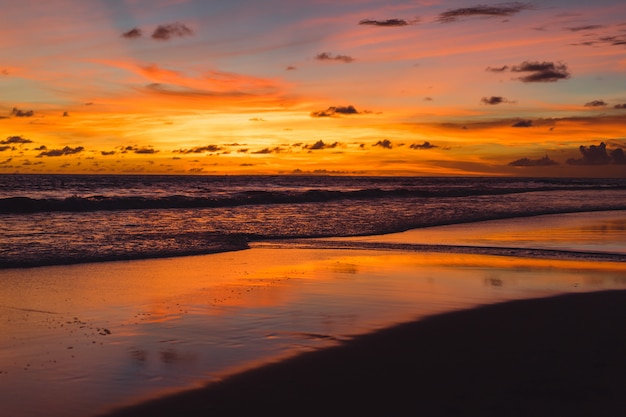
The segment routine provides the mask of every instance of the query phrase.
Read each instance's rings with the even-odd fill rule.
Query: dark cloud
[[[74,148],[67,146],[63,147],[65,148],[59,149],[44,150],[36,157],[41,157],[45,156],[50,157],[56,157],[76,154],[84,151],[84,147],[80,146]],[[41,147],[44,148],[46,147]]]
[[[549,166],[558,165],[558,163],[547,156],[537,159],[522,158],[511,162],[507,165],[513,166],[520,167],[528,167]]]
[[[490,97],[485,97],[481,98],[481,102],[484,104],[489,105],[497,105],[503,103],[512,103],[514,102],[510,101],[503,97],[499,96],[492,96]]]
[[[607,103],[602,100],[594,100],[590,102],[584,104],[585,107],[602,107],[607,106]]]
[[[265,148],[258,151],[250,152],[253,154],[266,154],[281,153],[285,151],[285,149],[280,147],[276,147],[272,148]]]
[[[292,65],[286,67],[287,72],[288,71],[292,71],[298,69],[294,66],[290,66]]]
[[[9,150],[14,150],[15,148],[11,146],[7,145],[3,146],[0,146],[0,152],[3,152]]]
[[[520,77],[519,79],[524,82],[555,82],[562,79],[567,79],[571,76],[566,65],[562,63],[545,62],[538,62],[524,61],[522,64],[511,67],[511,72],[522,72],[530,74]]]
[[[626,109],[626,103],[622,104],[618,104],[613,107],[616,109]]]
[[[352,104],[347,106],[332,106],[327,108],[326,110],[318,111],[310,113],[310,116],[318,118],[327,117],[337,117],[353,115],[357,115],[365,113],[369,113],[369,111],[359,112]]]
[[[302,148],[305,149],[314,150],[331,149],[336,147],[340,144],[337,142],[332,143],[334,144],[327,144],[322,141],[324,140],[319,140],[312,145],[306,145]]]
[[[117,154],[116,153],[116,151],[101,151],[101,155],[104,156],[108,156]]]
[[[130,39],[133,39],[138,38],[142,36],[142,30],[138,28],[134,28],[122,34],[122,37]]]
[[[175,37],[181,37],[190,36],[195,33],[188,27],[182,23],[176,22],[176,23],[164,25],[160,25],[156,28],[152,34],[152,38],[158,40],[169,40]]]
[[[410,22],[403,19],[391,18],[393,19],[381,20],[364,19],[359,21],[359,25],[368,25],[382,27],[401,27],[411,25],[417,23],[417,20],[410,21]]]
[[[134,152],[132,153],[139,154],[154,154],[159,152],[160,151],[156,150],[150,146],[146,147],[130,146],[121,147],[122,153]]]
[[[531,3],[512,2],[510,3],[503,3],[491,6],[485,5],[479,5],[472,7],[452,9],[449,10],[440,14],[437,21],[443,23],[447,23],[454,22],[461,18],[477,16],[496,17],[508,17],[527,9],[532,9]]]
[[[487,67],[485,71],[500,73],[508,71],[516,73],[529,73],[517,79],[527,83],[536,82],[555,82],[563,79],[567,79],[571,77],[566,64],[560,62],[556,63],[552,62],[524,61],[519,65],[511,66],[505,65],[501,67]]]
[[[567,160],[567,163],[571,165],[605,165],[609,164],[613,161],[615,163],[623,163],[624,155],[623,150],[619,148],[613,151],[609,155],[607,152],[606,144],[602,141],[599,145],[581,146],[578,148],[583,158],[577,159],[572,158]]]
[[[385,149],[392,149],[393,147],[393,145],[391,141],[387,139],[385,139],[383,140],[378,142],[373,145],[375,146],[379,146]]]
[[[217,152],[223,150],[223,148],[217,145],[205,145],[207,146],[202,146],[196,147],[189,149],[182,149],[172,151],[175,153],[189,154],[193,154],[209,152]]]
[[[11,114],[12,115],[16,117],[30,117],[34,116],[34,111],[32,110],[25,111],[17,108],[13,108]]]
[[[626,156],[624,150],[620,148],[617,148],[610,152],[610,155],[613,160],[614,165],[615,164],[624,165],[626,164]]]
[[[355,59],[350,56],[344,55],[334,55],[330,53],[326,52],[322,52],[324,53],[319,53],[316,57],[317,60],[324,61],[338,61],[346,63],[350,63],[354,61],[354,60]]]
[[[520,120],[512,125],[512,127],[521,128],[533,127],[533,122],[530,120]]]
[[[9,136],[4,140],[0,141],[0,144],[5,144],[3,145],[12,144],[25,144],[32,143],[33,141],[29,139],[24,138],[21,136]]]
[[[423,142],[425,143],[419,144],[412,144],[410,145],[410,149],[423,150],[429,149],[438,148],[438,146],[434,145],[427,141]]]

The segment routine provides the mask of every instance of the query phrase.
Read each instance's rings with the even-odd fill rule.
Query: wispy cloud
[[[504,3],[491,6],[485,5],[479,5],[471,7],[451,9],[445,12],[441,13],[437,19],[438,22],[445,23],[455,22],[460,19],[477,16],[481,17],[507,17],[518,13],[524,10],[531,9],[532,7],[531,3],[514,2],[510,3]]]
[[[316,55],[316,59],[322,61],[336,61],[346,63],[350,63],[354,61],[355,60],[352,56],[337,54],[339,55],[334,55],[331,53],[327,52],[323,52]]]
[[[141,29],[139,28],[134,28],[124,33],[123,32],[122,37],[129,39],[135,39],[141,37],[143,33]]]
[[[402,19],[394,18],[383,20],[364,19],[359,21],[359,25],[365,25],[381,27],[401,27],[411,25],[418,23],[419,19],[414,19],[409,21]]]
[[[587,107],[606,107],[608,104],[603,100],[593,100],[593,101],[585,103],[584,106]]]
[[[310,116],[315,118],[332,117],[339,117],[344,116],[357,115],[366,113],[370,113],[369,111],[359,112],[352,104],[347,106],[333,106],[329,107],[325,110],[317,111],[310,113]]]
[[[534,167],[551,166],[558,165],[558,163],[547,156],[547,155],[541,158],[535,159],[526,158],[526,157],[513,161],[508,164],[509,166],[522,167]]]
[[[175,153],[188,154],[194,154],[210,152],[217,152],[222,150],[224,149],[220,146],[216,145],[208,145],[204,146],[200,146],[188,149],[181,149],[172,151]]]
[[[29,110],[27,111],[16,108],[13,108],[11,114],[12,115],[16,117],[30,117],[34,116],[34,112],[33,110]]]
[[[192,30],[184,24],[179,22],[171,24],[159,25],[154,31],[151,36],[153,39],[157,40],[166,41],[172,38],[190,36],[194,34],[193,30]]]

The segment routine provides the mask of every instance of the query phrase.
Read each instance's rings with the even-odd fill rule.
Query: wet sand
[[[610,291],[509,302],[439,315],[358,337],[339,346],[303,354],[295,358],[249,371],[203,388],[125,409],[110,415],[117,417],[146,416],[249,416],[256,415],[289,416],[351,415],[368,416],[414,415],[429,416],[626,416],[626,291]]]

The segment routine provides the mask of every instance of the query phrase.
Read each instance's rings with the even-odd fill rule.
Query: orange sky
[[[0,20],[0,173],[81,173],[262,174],[311,172],[352,174],[580,176],[626,176],[626,4],[622,0],[485,3],[428,0],[386,1],[355,0],[294,2],[283,0],[214,2],[199,0],[25,0],[4,5]]]

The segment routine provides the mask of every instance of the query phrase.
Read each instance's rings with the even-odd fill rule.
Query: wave
[[[392,198],[445,198],[500,195],[550,191],[565,191],[588,190],[596,188],[588,185],[564,185],[562,186],[526,187],[510,187],[494,188],[488,187],[470,188],[461,186],[455,187],[445,187],[441,189],[398,188],[390,189],[372,188],[342,191],[313,189],[302,191],[281,191],[249,190],[231,194],[203,197],[194,197],[182,195],[174,195],[159,197],[129,196],[75,196],[64,198],[36,198],[19,196],[0,199],[0,213],[9,214],[27,214],[47,212],[76,212],[190,208],[214,208],[253,205],[314,203],[344,200],[366,200]],[[612,186],[602,185],[601,190],[622,190],[626,188],[620,184]]]

